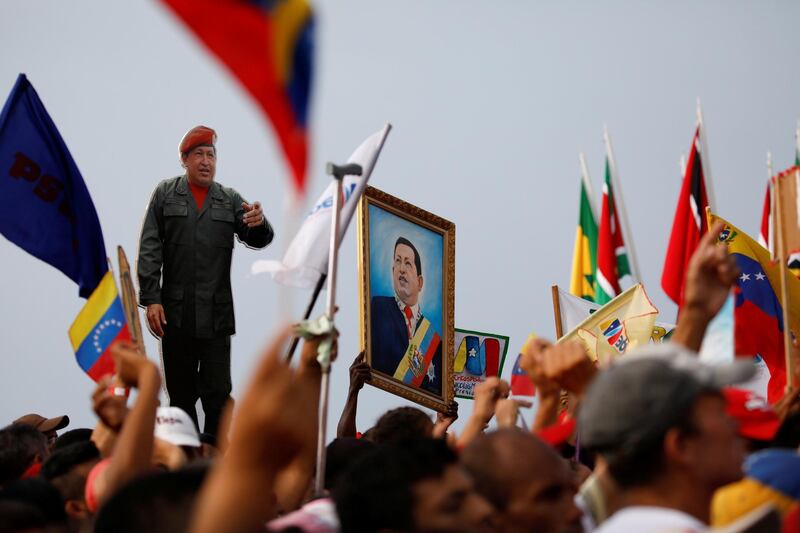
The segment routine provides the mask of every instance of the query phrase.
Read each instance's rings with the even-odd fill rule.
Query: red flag
[[[294,185],[299,192],[304,192],[308,147],[307,112],[311,80],[313,41],[313,16],[307,0],[163,0],[243,85],[272,123],[292,171]]]
[[[689,261],[696,248],[701,237],[707,230],[705,211],[709,204],[705,186],[700,147],[700,126],[698,126],[694,136],[679,197],[664,265],[661,282],[663,290],[678,306],[682,304],[685,275]]]
[[[767,249],[772,253],[773,249],[771,221],[771,178],[767,185],[764,203],[762,214],[761,225],[758,241],[760,245]]]

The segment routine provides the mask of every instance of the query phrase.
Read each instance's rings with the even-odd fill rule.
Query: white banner
[[[311,288],[315,286],[321,275],[327,272],[333,205],[333,196],[336,184],[332,179],[330,184],[319,198],[305,219],[299,231],[290,244],[282,260],[260,260],[253,263],[251,270],[252,274],[270,273],[275,281],[281,284],[304,288]],[[345,176],[342,185],[344,200],[341,213],[340,226],[340,240],[343,238],[376,163],[392,125],[387,123],[382,130],[371,135],[354,151],[347,162],[360,164],[363,170],[362,176]]]

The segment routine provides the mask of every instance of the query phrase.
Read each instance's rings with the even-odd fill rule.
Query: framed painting
[[[366,353],[365,360],[372,369],[371,385],[444,413],[454,398],[453,348],[454,342],[455,233],[453,223],[372,187],[367,187],[359,203],[358,218],[361,347]]]

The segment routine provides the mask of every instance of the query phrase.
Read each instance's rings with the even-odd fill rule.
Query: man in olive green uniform
[[[199,125],[188,132],[180,143],[180,157],[186,174],[161,181],[152,195],[142,228],[138,259],[139,303],[147,309],[148,324],[152,333],[161,339],[162,357],[170,405],[179,407],[188,413],[197,425],[196,401],[201,400],[205,416],[204,433],[216,434],[221,413],[231,393],[230,354],[230,336],[235,333],[234,315],[230,279],[230,268],[235,235],[250,248],[263,248],[272,241],[273,232],[258,202],[250,205],[237,192],[214,181],[216,164],[215,131]]]

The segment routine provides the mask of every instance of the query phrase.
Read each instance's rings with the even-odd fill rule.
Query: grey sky
[[[530,331],[552,337],[554,330],[549,285],[568,283],[578,203],[578,152],[586,152],[595,191],[601,191],[604,122],[610,129],[644,283],[666,322],[676,313],[658,284],[680,183],[678,160],[688,150],[694,128],[696,97],[702,98],[718,212],[752,234],[758,229],[766,177],[765,152],[773,150],[776,171],[793,163],[793,132],[800,109],[800,75],[796,29],[800,4],[787,1],[628,2],[420,1],[329,0],[315,3],[318,20],[316,77],[311,114],[312,150],[308,203],[328,184],[322,168],[327,160],[344,161],[363,139],[390,120],[394,125],[372,178],[372,184],[457,224],[456,323],[459,327],[510,335],[509,374],[516,351]],[[158,179],[180,174],[176,147],[185,130],[202,122],[219,133],[218,180],[263,203],[278,235],[274,245],[258,253],[237,246],[232,273],[238,332],[233,341],[234,394],[240,394],[262,346],[276,328],[278,288],[269,278],[248,275],[253,260],[280,257],[288,238],[282,212],[289,188],[288,171],[271,130],[250,98],[157,1],[5,0],[0,6],[0,98],[5,99],[19,72],[27,73],[69,147],[94,198],[110,253],[120,243],[134,259],[143,210]],[[0,423],[26,413],[69,414],[74,428],[93,424],[89,401],[92,385],[75,364],[66,331],[83,303],[74,284],[57,271],[0,238]],[[355,230],[342,244],[339,285],[341,357],[332,374],[330,433],[334,429],[347,389],[347,366],[359,348]],[[359,429],[367,429],[381,412],[404,401],[367,386],[360,401]],[[295,291],[295,308],[300,314],[309,292]],[[156,343],[148,337],[148,353],[157,359]],[[461,401],[462,422],[471,406]]]

